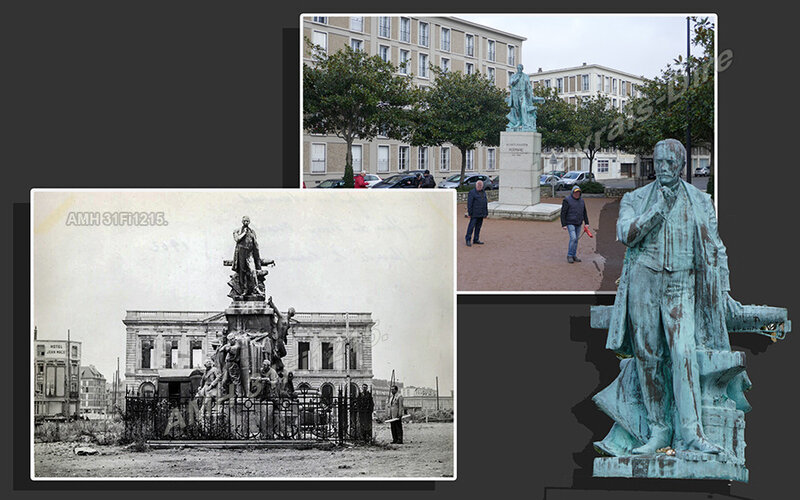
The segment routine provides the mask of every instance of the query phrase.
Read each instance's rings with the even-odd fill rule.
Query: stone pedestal
[[[694,456],[680,457],[680,451],[678,456],[668,456],[664,454],[623,457],[609,457],[595,458],[593,466],[593,477],[600,477],[645,478],[677,479],[711,479],[732,480],[742,482],[748,482],[748,471],[743,464],[732,462],[723,462],[715,459],[711,459],[709,455],[698,454]]]
[[[542,172],[541,157],[541,134],[534,132],[501,132],[499,156],[502,168],[499,197],[499,201],[488,204],[490,218],[505,218],[539,220],[553,221],[560,216],[560,205],[540,203],[540,195],[539,178]]]

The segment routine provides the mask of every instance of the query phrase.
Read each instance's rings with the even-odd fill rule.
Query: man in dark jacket
[[[483,189],[483,181],[478,180],[473,189],[469,192],[468,197],[467,208],[470,219],[466,235],[466,246],[472,246],[472,243],[479,244],[485,243],[480,241],[479,237],[483,219],[488,216],[488,203],[486,195]],[[474,230],[474,239],[471,238]]]
[[[588,217],[584,201],[581,196],[581,191],[580,187],[576,185],[572,190],[571,195],[566,196],[562,204],[561,213],[561,222],[563,229],[568,231],[569,237],[567,260],[570,263],[582,261],[576,256],[578,240],[581,230],[581,225],[585,222],[587,229],[589,225]]]
[[[425,170],[421,180],[418,186],[420,188],[435,188],[435,181],[432,175],[430,174],[429,170]]]

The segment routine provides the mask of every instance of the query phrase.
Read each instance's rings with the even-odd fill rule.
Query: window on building
[[[380,45],[379,48],[379,55],[381,59],[385,62],[391,62],[390,53],[390,49],[388,46]]]
[[[605,77],[605,81],[604,92],[609,93],[610,93],[611,83],[611,78],[609,77]]]
[[[467,150],[466,152],[465,165],[465,169],[466,171],[470,171],[474,170],[474,150]]]
[[[202,340],[190,340],[190,369],[202,365],[204,361],[203,358],[203,345]]]
[[[581,79],[582,83],[581,90],[584,91],[588,91],[589,89],[589,75],[587,74],[585,75],[581,75]]]
[[[615,98],[613,99],[612,100],[612,107],[616,108],[617,106],[617,99]]]
[[[421,46],[428,47],[430,38],[429,29],[429,24],[425,22],[419,21],[418,44]]]
[[[298,362],[297,369],[304,370],[309,370],[310,342],[298,342]]]
[[[474,57],[474,48],[475,44],[474,42],[475,38],[474,35],[466,34],[465,37],[465,55],[467,56]]]
[[[390,38],[391,34],[391,17],[385,16],[379,16],[379,25],[378,36],[388,38]]]
[[[598,162],[597,169],[598,173],[608,173],[609,169],[609,160],[605,159],[607,160],[598,160]]]
[[[512,45],[508,45],[508,64],[512,66],[516,66],[516,47]]]
[[[441,69],[445,72],[449,71],[450,69],[450,59],[448,58],[441,58]]]
[[[428,78],[428,54],[419,54],[419,76],[423,78]]]
[[[474,64],[472,63],[465,63],[465,74],[469,75],[474,73]]]
[[[490,61],[495,61],[496,54],[495,49],[495,41],[493,40],[487,40],[487,59]]]
[[[312,19],[312,21],[319,23],[326,24],[328,23],[328,17],[324,16],[313,16]]]
[[[421,170],[427,169],[428,161],[428,148],[425,146],[420,146],[418,149],[418,169],[423,169]]]
[[[410,18],[401,17],[400,22],[400,30],[399,37],[400,41],[406,42],[410,42],[411,22]]]
[[[57,397],[64,396],[66,392],[66,366],[55,366],[55,396]]]
[[[563,93],[563,78],[557,78],[556,81],[556,85],[557,91],[559,94]]]
[[[399,67],[398,71],[403,74],[408,74],[408,69],[409,64],[408,62],[410,57],[410,53],[408,50],[400,49],[399,54]]]
[[[329,342],[321,342],[322,353],[322,369],[334,369],[334,348],[333,343]]]
[[[617,79],[613,79],[612,82],[612,92],[613,94],[617,94]]]
[[[356,346],[351,343],[349,347],[348,357],[348,361],[349,369],[353,370],[357,370],[358,368],[357,351]]]
[[[405,146],[401,145],[398,150],[398,171],[404,171],[408,169],[409,153],[409,146]]]
[[[153,361],[152,357],[153,357],[154,348],[153,341],[148,339],[141,340],[141,368],[150,368],[154,367]]]
[[[353,31],[363,32],[364,24],[364,17],[356,17],[354,16],[350,18],[350,29]]]
[[[496,149],[494,148],[488,148],[487,151],[487,170],[491,170],[492,171],[496,169]]]
[[[324,144],[317,143],[311,145],[311,173],[326,173],[326,145]]]
[[[49,364],[46,369],[45,383],[46,385],[46,396],[55,396],[56,390],[56,383],[55,366]]]
[[[313,44],[321,47],[324,52],[327,52],[327,33],[318,31],[313,31],[312,36],[312,42]]]
[[[351,151],[352,153],[352,160],[353,172],[357,173],[362,171],[362,145],[352,145]]]
[[[546,79],[545,81],[544,79],[544,87],[546,88],[550,88],[551,86],[551,81],[550,79]]]
[[[165,364],[165,368],[178,368],[178,340],[167,340],[165,343],[165,351],[166,355]]]
[[[38,344],[37,347],[37,356],[40,357],[44,357],[45,355],[45,346],[42,344]]]
[[[139,395],[142,397],[154,397],[156,392],[154,384],[147,382],[143,382],[139,388]]]
[[[491,83],[494,84],[496,83],[495,70],[495,68],[489,67],[487,69],[487,75]]]
[[[451,49],[451,29],[443,27],[441,29],[441,35],[440,46],[441,50],[449,52]]]
[[[603,76],[599,74],[597,74],[597,90],[598,92],[602,92],[603,88]]]
[[[389,145],[383,146],[378,146],[377,165],[377,172],[384,173],[389,171]]]
[[[363,50],[363,40],[353,38],[352,40],[351,38],[351,48],[355,51],[359,51]]]
[[[450,147],[440,147],[440,171],[444,172],[448,172],[450,169]]]

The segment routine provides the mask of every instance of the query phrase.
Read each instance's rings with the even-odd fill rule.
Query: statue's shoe
[[[698,437],[687,443],[686,447],[687,451],[694,451],[709,454],[726,454],[725,450],[719,446],[709,441],[705,438]]]
[[[671,445],[671,434],[668,428],[660,428],[652,431],[650,439],[642,446],[632,449],[631,454],[655,454],[658,449],[664,448]]]

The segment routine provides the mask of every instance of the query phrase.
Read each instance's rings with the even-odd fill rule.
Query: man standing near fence
[[[387,407],[388,414],[392,436],[392,444],[403,444],[403,431],[402,427],[403,405],[403,397],[398,392],[398,387],[394,384],[391,388],[391,393]]]
[[[361,392],[357,398],[357,405],[359,413],[359,438],[364,442],[370,442],[372,439],[372,418],[374,407],[374,403],[372,395],[367,384],[363,384]]]

